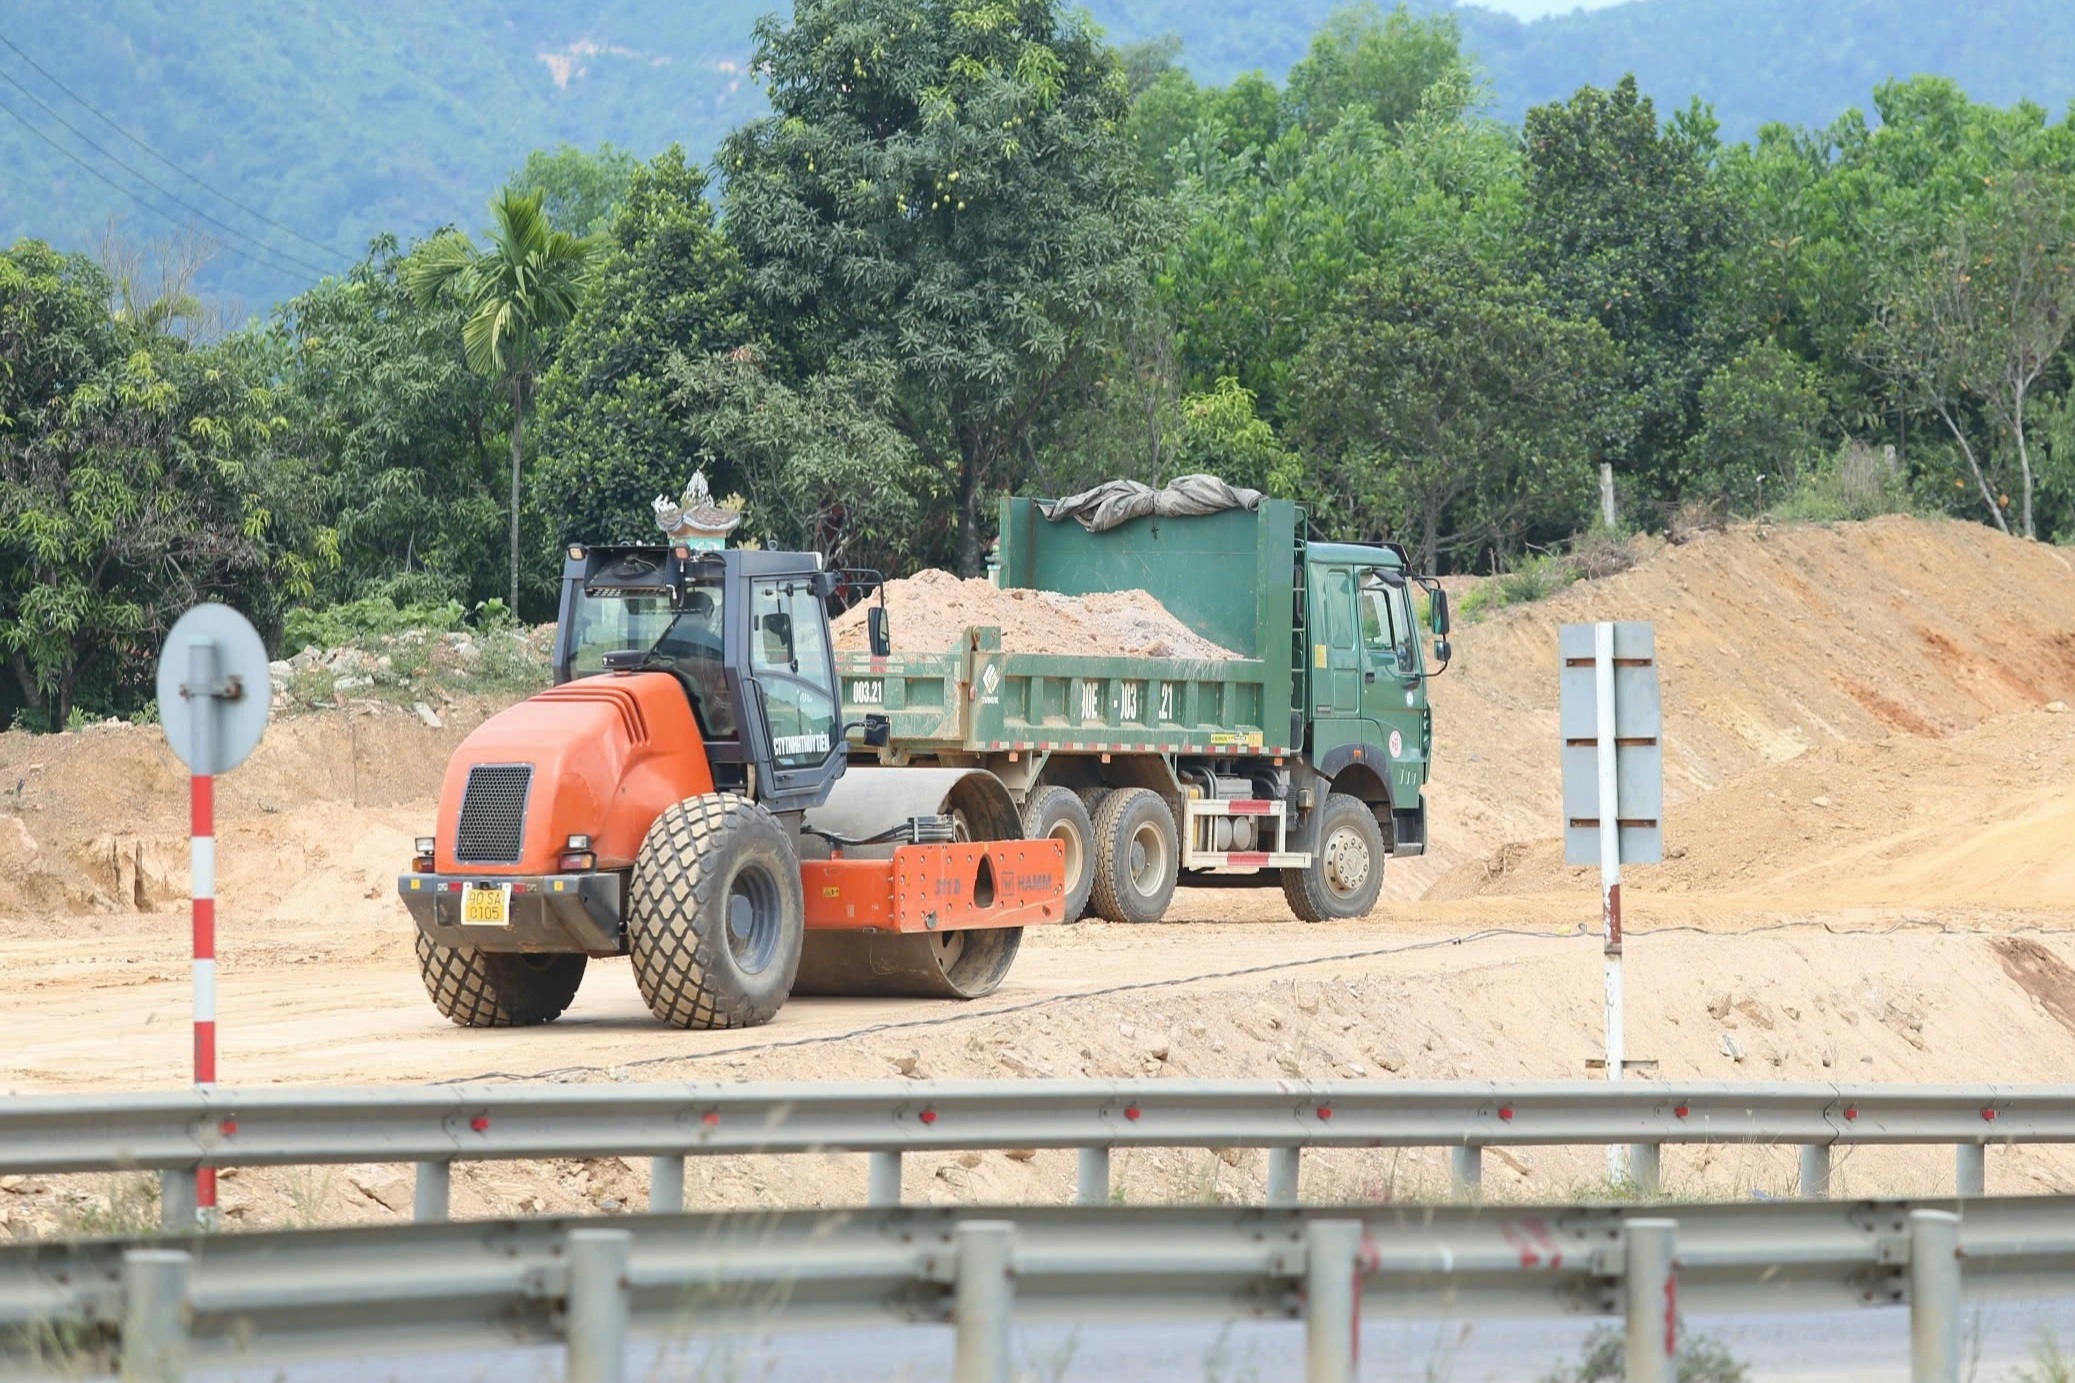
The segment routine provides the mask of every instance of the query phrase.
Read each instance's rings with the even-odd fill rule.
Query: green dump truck
[[[1045,518],[1038,500],[1003,501],[999,584],[1075,595],[1145,589],[1195,632],[1240,656],[1230,660],[1155,658],[1094,650],[1066,656],[1004,652],[998,628],[945,631],[942,654],[838,652],[844,723],[887,717],[885,745],[852,744],[853,761],[985,768],[1001,780],[1021,809],[1027,836],[1062,840],[1068,871],[1068,918],[1093,913],[1120,923],[1159,921],[1178,886],[1281,887],[1295,915],[1306,921],[1365,916],[1376,904],[1386,857],[1425,851],[1431,726],[1425,679],[1447,666],[1448,601],[1432,579],[1412,573],[1401,546],[1308,542],[1305,510],[1286,500],[1185,518],[1146,516],[1100,532]],[[1430,668],[1416,609],[1435,637]],[[913,646],[925,636],[905,629],[898,641]]]

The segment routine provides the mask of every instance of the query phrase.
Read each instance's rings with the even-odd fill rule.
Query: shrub
[[[1709,1337],[1688,1335],[1682,1328],[1674,1362],[1676,1383],[1746,1383],[1749,1368],[1731,1355],[1727,1348]],[[1556,1368],[1544,1376],[1541,1383],[1617,1383],[1625,1378],[1625,1340],[1622,1333],[1608,1326],[1596,1327],[1584,1342],[1581,1360],[1574,1366]]]

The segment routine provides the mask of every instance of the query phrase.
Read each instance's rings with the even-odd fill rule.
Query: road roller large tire
[[[513,1027],[543,1024],[560,1016],[572,1002],[587,968],[584,954],[543,954],[486,952],[472,948],[438,946],[421,932],[415,940],[420,974],[436,1009],[453,1023],[465,1027]]]
[[[1174,815],[1162,797],[1144,788],[1118,788],[1104,798],[1094,818],[1095,849],[1091,897],[1094,911],[1107,920],[1122,923],[1147,923],[1159,921],[1171,902],[1178,880],[1179,851]]]
[[[1094,829],[1092,818],[1079,793],[1061,786],[1044,786],[1033,792],[1026,800],[1022,813],[1024,837],[1031,840],[1059,839],[1063,847],[1066,882],[1065,921],[1074,922],[1085,916],[1093,881]]]
[[[804,929],[804,897],[798,861],[783,829],[767,810],[739,795],[718,793],[689,798],[663,811],[647,833],[632,871],[627,914],[628,944],[637,986],[652,1013],[663,1022],[685,1029],[743,1028],[768,1023],[791,993],[800,959]]]
[[[1313,922],[1364,917],[1375,909],[1384,873],[1385,845],[1380,827],[1371,808],[1355,797],[1338,793],[1328,796],[1317,834],[1311,867],[1282,870],[1282,885],[1287,902],[1300,921]]]

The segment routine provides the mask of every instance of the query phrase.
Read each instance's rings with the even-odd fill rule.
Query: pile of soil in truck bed
[[[1000,589],[984,579],[963,579],[942,570],[926,569],[912,577],[888,582],[885,593],[894,649],[911,652],[945,652],[956,645],[960,632],[967,627],[999,627],[1004,652],[1029,654],[1123,654],[1142,657],[1229,660],[1242,657],[1197,635],[1143,590],[1073,596],[1027,589]],[[869,602],[846,612],[833,623],[834,645],[840,650],[865,651]]]

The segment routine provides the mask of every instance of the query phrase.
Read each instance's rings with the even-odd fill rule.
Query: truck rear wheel
[[[1357,918],[1371,913],[1379,896],[1386,854],[1381,829],[1368,805],[1351,795],[1330,794],[1323,810],[1311,867],[1282,870],[1282,887],[1290,908],[1301,921],[1311,922]]]
[[[1024,836],[1032,840],[1058,839],[1064,847],[1065,893],[1065,921],[1079,921],[1085,914],[1093,882],[1094,828],[1092,819],[1079,794],[1065,787],[1048,786],[1037,789],[1026,800],[1022,813]]]
[[[486,952],[470,947],[439,946],[421,932],[415,942],[421,977],[436,1009],[456,1025],[467,1027],[512,1027],[542,1024],[558,1018],[572,1002],[586,970],[586,955]]]
[[[637,985],[650,1010],[659,1020],[684,1029],[716,1029],[755,1026],[769,1021],[789,996],[799,964],[804,930],[804,898],[798,861],[784,831],[766,809],[737,795],[718,793],[689,798],[665,810],[648,831],[632,872],[627,915],[628,943]]]
[[[1095,852],[1091,894],[1094,912],[1112,922],[1148,923],[1160,920],[1170,903],[1178,880],[1179,853],[1173,814],[1162,797],[1144,788],[1119,788],[1104,797],[1094,819]]]

